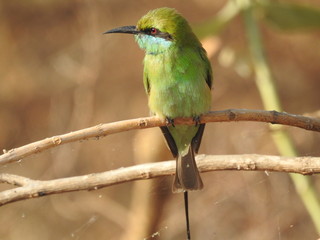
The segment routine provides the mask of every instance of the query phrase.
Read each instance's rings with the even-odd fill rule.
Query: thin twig
[[[26,199],[41,197],[47,195],[74,191],[87,190],[96,190],[100,188],[122,183],[138,180],[148,179],[163,176],[173,175],[175,172],[175,161],[160,162],[144,164],[98,173],[66,178],[45,181],[33,180],[9,174],[0,174],[0,183],[2,182],[22,186],[16,188],[0,192],[0,206],[6,204]],[[217,155],[213,156],[199,155],[196,157],[199,170],[203,172],[225,170],[267,171],[286,172],[298,173],[306,175],[309,174],[320,173],[320,157],[287,157],[260,155]],[[208,183],[207,187],[211,187]]]
[[[145,117],[147,118],[142,118],[127,120],[104,124],[100,124],[95,126],[69,133],[51,137],[19,147],[8,151],[4,150],[4,154],[0,155],[0,164],[6,164],[11,162],[18,161],[26,157],[63,144],[84,140],[103,137],[112,134],[137,129],[157,127],[166,125],[166,122],[162,119],[155,117]],[[200,121],[201,123],[218,122],[245,121],[252,121],[265,122],[275,124],[280,124],[302,128],[308,130],[320,132],[320,119],[318,119],[291,114],[273,111],[252,110],[240,109],[227,109],[229,110],[213,111],[206,114],[202,115]],[[194,124],[193,118],[176,118],[174,121],[176,125],[181,124],[185,124],[190,125]]]

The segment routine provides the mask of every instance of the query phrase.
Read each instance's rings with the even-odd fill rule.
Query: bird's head
[[[193,33],[188,23],[175,9],[169,8],[158,8],[150,11],[139,20],[136,26],[126,26],[113,29],[106,32],[104,34],[113,33],[121,33],[134,34],[137,42],[141,48],[145,50],[147,54],[157,55],[162,53],[174,46],[179,46],[183,47],[189,44],[199,44],[198,40]]]

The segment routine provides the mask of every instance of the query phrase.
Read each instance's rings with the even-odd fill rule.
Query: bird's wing
[[[166,140],[168,146],[173,156],[173,157],[177,157],[178,154],[178,150],[175,142],[168,128],[169,127],[164,126],[160,127],[160,128]]]
[[[211,67],[210,67],[207,73],[207,75],[206,82],[210,89],[212,89],[212,86],[213,80]]]
[[[201,57],[206,64],[207,74],[206,78],[206,82],[210,89],[212,88],[213,81],[213,77],[211,65],[209,60],[207,56],[207,54],[204,48],[202,46],[199,51]]]
[[[192,142],[192,148],[196,154],[197,152],[198,154],[198,151],[200,147],[201,141],[205,127],[205,124],[201,124],[200,123],[199,128],[195,136],[193,137]]]
[[[147,72],[144,72],[143,81],[144,87],[147,94],[148,96],[150,92],[150,85],[148,77],[146,73]]]

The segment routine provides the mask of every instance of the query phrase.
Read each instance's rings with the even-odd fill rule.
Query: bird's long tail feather
[[[178,153],[176,164],[176,173],[174,182],[173,187],[173,192],[192,191],[197,190],[201,190],[203,187],[203,183],[202,181],[195,161],[194,152],[191,146],[192,145],[189,145],[185,155]]]

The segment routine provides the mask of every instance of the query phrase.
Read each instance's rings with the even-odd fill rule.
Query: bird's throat
[[[165,52],[172,46],[173,42],[174,41],[163,39],[165,38],[150,36],[151,35],[139,34],[134,36],[139,46],[146,51],[146,54],[156,55],[161,54]]]

